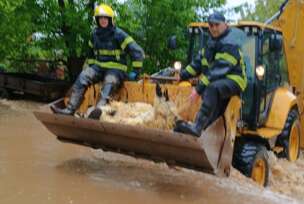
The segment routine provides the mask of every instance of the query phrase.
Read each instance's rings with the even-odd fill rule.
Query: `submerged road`
[[[76,145],[60,143],[33,115],[32,111],[38,109],[41,104],[32,102],[0,100],[0,204],[69,204],[110,203],[155,204],[172,203],[176,204],[203,203],[235,203],[256,203],[268,204],[273,203],[297,203],[296,201],[288,197],[257,186],[245,180],[240,180],[234,177],[221,179],[211,175],[181,168],[171,168],[162,163],[158,164],[148,161],[111,153],[106,153],[101,150],[96,150]]]

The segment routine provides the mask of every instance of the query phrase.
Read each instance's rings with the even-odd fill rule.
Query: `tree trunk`
[[[68,66],[70,81],[73,82],[75,81],[82,70],[83,65],[85,60],[85,58],[73,57],[68,57],[67,68]]]
[[[61,22],[61,30],[63,34],[65,43],[67,48],[68,48],[67,65],[69,76],[71,82],[75,81],[79,73],[81,72],[84,60],[83,58],[79,57],[77,57],[76,49],[72,45],[76,43],[76,34],[71,32],[69,26],[66,25],[64,11],[66,6],[68,6],[64,4],[68,1],[62,0],[58,0],[58,2],[60,9],[62,21]],[[68,2],[71,7],[74,3],[73,0],[69,0]]]

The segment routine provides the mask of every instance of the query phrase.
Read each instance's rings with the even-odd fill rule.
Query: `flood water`
[[[178,167],[169,167],[165,164],[148,161],[111,153],[106,153],[101,150],[96,150],[76,145],[60,143],[34,116],[31,111],[38,109],[42,104],[25,101],[16,101],[0,100],[0,204],[59,204],[121,203],[144,204],[153,203],[172,203],[176,204],[189,203],[286,203],[301,203],[300,196],[297,201],[289,194],[285,195],[271,188],[264,189],[257,186],[253,183],[240,175],[234,170],[232,177],[223,179],[210,175]]]

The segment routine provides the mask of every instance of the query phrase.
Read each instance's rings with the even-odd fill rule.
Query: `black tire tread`
[[[286,120],[284,127],[281,133],[278,137],[277,140],[276,145],[284,148],[284,150],[277,155],[278,157],[283,158],[288,158],[288,154],[289,138],[292,125],[293,125],[294,121],[298,119],[298,110],[296,109],[292,109],[289,113]]]
[[[265,146],[261,144],[259,144],[252,142],[246,142],[244,143],[236,143],[234,150],[233,162],[233,166],[243,174],[248,177],[251,177],[252,169],[254,162],[257,158],[261,158],[265,160],[266,164],[266,175],[264,187],[268,184],[269,180],[269,171],[270,171],[269,167],[267,150]]]

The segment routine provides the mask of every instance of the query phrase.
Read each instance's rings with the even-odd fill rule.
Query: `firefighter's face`
[[[209,30],[212,36],[213,37],[215,38],[220,36],[220,35],[224,33],[227,28],[227,24],[223,22],[219,23],[211,23],[207,24],[209,25]]]
[[[109,24],[109,18],[107,17],[102,16],[98,18],[99,24],[102,28],[107,28]]]

